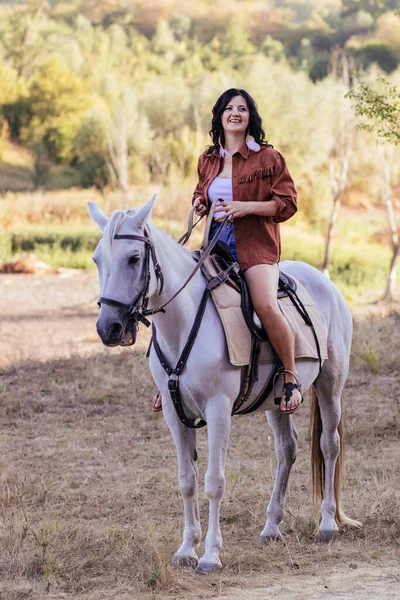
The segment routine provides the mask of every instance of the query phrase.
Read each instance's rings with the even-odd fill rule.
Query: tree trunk
[[[384,293],[383,300],[390,302],[394,300],[395,296],[396,276],[396,269],[400,248],[397,222],[393,206],[391,183],[391,175],[390,170],[393,153],[393,147],[383,147],[378,145],[378,154],[382,167],[383,184],[382,187],[382,196],[386,206],[391,236],[392,252],[392,256],[387,277],[386,288]]]
[[[334,149],[331,150],[329,163],[330,169],[330,182],[333,198],[333,205],[327,235],[325,249],[325,256],[322,269],[325,275],[330,279],[330,272],[332,252],[332,242],[334,234],[335,225],[338,217],[343,191],[346,189],[349,164],[353,146],[354,132],[354,127],[352,123],[349,122],[341,124],[337,133],[337,147],[339,154],[338,158],[339,162],[339,172],[337,173],[335,168],[334,153]]]
[[[330,279],[330,272],[332,253],[332,243],[336,221],[338,216],[341,203],[341,195],[335,195],[334,201],[330,219],[329,222],[325,248],[325,256],[322,268],[324,274]]]
[[[341,204],[342,195],[347,186],[347,182],[350,159],[352,153],[354,136],[354,116],[349,117],[344,109],[339,113],[339,117],[334,126],[335,130],[333,144],[330,150],[329,161],[329,166],[330,184],[333,200],[333,205],[328,227],[325,248],[325,255],[322,269],[325,275],[329,278],[331,265],[332,253],[332,243],[334,235],[335,227]],[[347,88],[350,86],[349,69],[349,63],[346,54],[342,50],[337,48],[333,51],[331,59],[330,70],[331,74],[342,81]]]
[[[116,179],[123,193],[123,204],[124,208],[129,208],[130,200],[129,175],[128,131],[128,127],[126,111],[124,106],[120,106],[114,113],[113,122],[107,132],[107,137],[110,160],[108,164],[110,173],[114,173]]]
[[[391,260],[388,274],[386,287],[384,295],[383,300],[390,302],[392,302],[395,298],[396,275],[396,271],[397,263],[400,247],[399,243],[393,245],[393,252]]]

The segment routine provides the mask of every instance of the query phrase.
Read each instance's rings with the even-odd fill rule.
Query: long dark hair
[[[225,147],[225,141],[221,118],[222,114],[233,97],[241,95],[246,101],[249,112],[249,125],[247,133],[253,136],[256,142],[261,145],[269,145],[265,138],[265,133],[262,127],[262,120],[258,112],[257,104],[247,91],[241,89],[231,88],[224,92],[217,100],[212,110],[213,116],[209,134],[212,138],[213,142],[213,146],[209,147],[211,152],[215,147],[219,147],[220,143]]]

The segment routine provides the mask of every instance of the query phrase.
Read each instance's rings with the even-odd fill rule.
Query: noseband
[[[144,274],[144,280],[143,285],[130,304],[126,304],[116,300],[105,297],[100,297],[98,301],[99,307],[103,304],[125,310],[123,317],[124,327],[130,320],[136,325],[138,320],[143,323],[146,327],[150,327],[150,321],[144,316],[150,314],[154,311],[147,309],[148,301],[148,292],[151,278],[150,267],[150,255],[152,260],[157,280],[159,284],[159,295],[162,293],[164,285],[164,279],[161,267],[158,261],[153,243],[145,231],[144,236],[130,234],[122,235],[115,235],[113,239],[125,239],[142,241],[145,245],[145,258],[143,270]],[[141,307],[137,306],[141,298]]]

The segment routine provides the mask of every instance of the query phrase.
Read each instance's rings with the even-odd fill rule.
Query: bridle
[[[182,291],[200,268],[211,253],[228,219],[226,216],[212,240],[210,242],[188,277],[181,287],[174,293],[172,297],[162,304],[153,308],[148,309],[148,292],[151,278],[150,265],[150,256],[153,263],[154,269],[159,286],[159,295],[161,295],[164,285],[164,278],[161,267],[158,261],[154,245],[146,230],[144,232],[144,236],[132,234],[117,235],[113,236],[115,240],[124,239],[142,241],[145,245],[145,255],[143,271],[144,275],[143,280],[143,285],[130,304],[123,303],[119,301],[105,297],[100,297],[98,301],[99,306],[104,304],[124,310],[122,321],[124,330],[129,322],[131,322],[131,327],[138,326],[138,321],[142,322],[147,328],[152,323],[145,317],[161,312],[165,312],[164,308]],[[189,225],[188,230],[178,242],[183,245],[188,241],[193,227],[201,221],[202,217],[193,225],[191,225],[194,212],[192,208],[189,218]],[[209,214],[208,220],[212,220],[213,210]]]
[[[117,240],[121,239],[136,240],[145,243],[145,256],[143,270],[143,284],[130,304],[123,303],[113,299],[101,296],[97,302],[98,306],[104,304],[124,310],[123,319],[124,328],[130,320],[136,326],[138,321],[142,322],[146,327],[150,327],[150,322],[145,316],[153,314],[153,309],[148,309],[148,292],[151,278],[150,265],[150,256],[152,261],[159,288],[159,295],[162,293],[164,285],[164,279],[161,267],[158,261],[153,243],[146,231],[144,236],[132,234],[116,235],[113,238]]]

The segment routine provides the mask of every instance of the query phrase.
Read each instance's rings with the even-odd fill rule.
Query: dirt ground
[[[273,441],[263,413],[234,419],[227,465],[227,490],[222,507],[223,571],[218,576],[202,577],[169,568],[170,559],[180,543],[182,516],[176,473],[175,449],[162,416],[150,412],[150,398],[154,389],[143,353],[147,345],[148,331],[140,330],[138,344],[133,350],[102,348],[95,331],[98,286],[96,273],[66,271],[58,276],[1,275],[0,285],[0,600],[42,599],[137,600],[168,600],[222,598],[232,600],[257,600],[394,599],[400,596],[399,442],[400,318],[398,310],[364,309],[357,314],[351,372],[346,393],[346,474],[343,487],[343,504],[348,515],[364,522],[362,530],[344,529],[331,545],[316,544],[310,494],[307,432],[308,402],[294,419],[300,435],[297,461],[293,470],[283,526],[284,543],[260,547],[258,541],[275,472]],[[206,431],[198,434],[199,467],[201,483],[206,466]],[[206,526],[207,507],[200,483],[200,500],[203,530]]]

